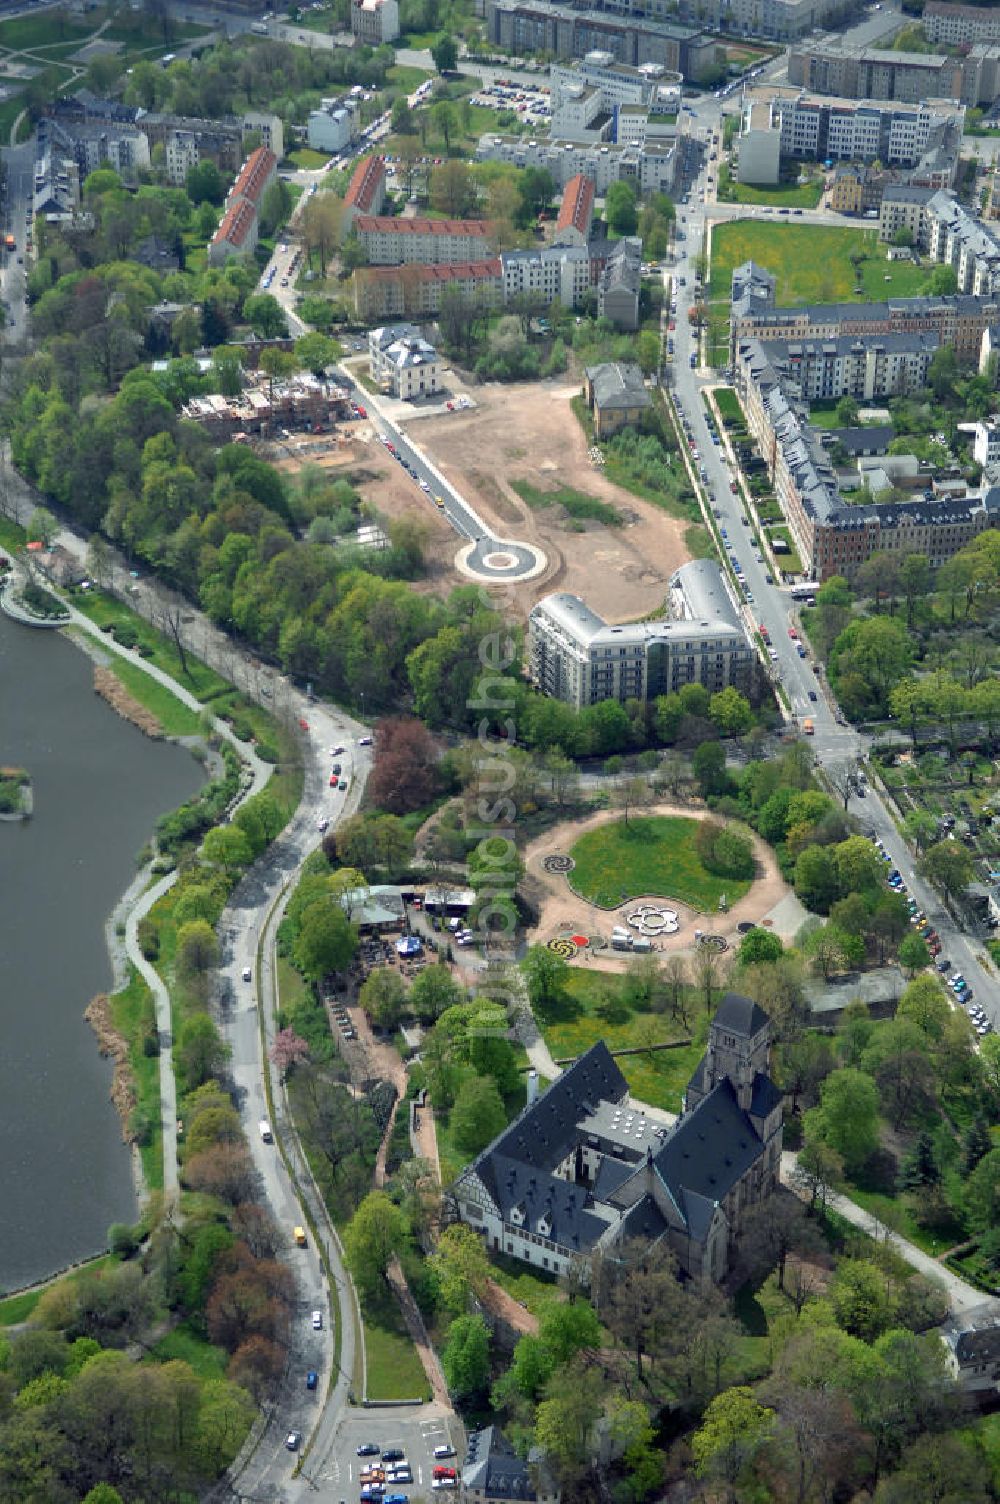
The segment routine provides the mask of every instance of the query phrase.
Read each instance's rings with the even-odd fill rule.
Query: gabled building
[[[993,1308],[984,1304],[982,1308],[953,1315],[942,1329],[941,1334],[946,1350],[948,1369],[956,1382],[966,1393],[988,1395],[1000,1392],[1000,1314]]]
[[[557,1504],[559,1494],[543,1466],[533,1468],[519,1456],[498,1427],[489,1426],[469,1434],[465,1462],[461,1474],[460,1484],[462,1504],[511,1504],[521,1500],[526,1504]]]
[[[594,1257],[613,1258],[624,1243],[665,1244],[675,1254],[682,1275],[704,1285],[724,1279],[734,1259],[749,1209],[766,1202],[778,1186],[782,1133],[781,1095],[769,1077],[769,1019],[751,1000],[730,992],[722,1001],[711,1026],[707,1050],[688,1086],[682,1115],[671,1129],[648,1119],[642,1106],[631,1103],[625,1080],[603,1041],[594,1045],[525,1108],[510,1126],[458,1177],[450,1193],[460,1219],[480,1232],[487,1248],[559,1274],[575,1266],[588,1278]]]
[[[350,227],[358,216],[379,216],[384,207],[386,199],[386,171],[384,158],[379,155],[371,155],[359,161],[354,171],[344,199],[347,222]]]

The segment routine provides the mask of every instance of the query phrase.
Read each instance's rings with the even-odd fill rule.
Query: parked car
[[[298,1451],[301,1445],[302,1439],[301,1433],[293,1430],[287,1434],[285,1441],[285,1448],[292,1452]]]
[[[310,1370],[306,1376],[306,1386],[307,1390],[316,1390],[318,1383],[318,1375],[316,1371]]]
[[[367,1442],[357,1447],[356,1454],[359,1457],[378,1456],[380,1452],[380,1447],[376,1444],[372,1442]]]

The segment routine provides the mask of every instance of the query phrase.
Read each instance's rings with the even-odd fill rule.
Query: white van
[[[271,1127],[267,1120],[259,1120],[259,1131],[262,1142],[269,1144],[273,1142],[273,1137]]]

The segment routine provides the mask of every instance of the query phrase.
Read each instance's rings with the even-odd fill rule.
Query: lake
[[[13,1290],[106,1248],[107,1227],[136,1217],[130,1154],[108,1095],[112,1068],[97,1053],[96,1040],[82,1013],[92,996],[113,984],[105,936],[105,922],[136,871],[136,856],[150,837],[157,817],[184,802],[203,782],[203,771],[186,749],[149,739],[116,715],[92,689],[92,660],[59,633],[20,626],[0,614],[0,763],[26,767],[34,788],[34,816],[27,822],[0,822],[0,1289]]]

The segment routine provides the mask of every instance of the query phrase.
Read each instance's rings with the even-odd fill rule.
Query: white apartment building
[[[944,125],[955,126],[959,138],[964,127],[964,107],[924,102],[916,105],[822,98],[802,94],[795,96],[774,96],[770,100],[772,123],[780,128],[781,155],[802,159],[869,162],[879,159],[885,167],[916,167]]]
[[[503,161],[519,167],[537,167],[549,170],[558,187],[563,188],[574,175],[582,174],[593,180],[598,194],[603,194],[611,183],[623,179],[634,180],[643,196],[658,192],[672,193],[677,165],[677,155],[673,144],[647,141],[643,147],[613,143],[583,144],[557,139],[535,140],[489,133],[480,137],[475,156],[476,161]]]
[[[167,179],[173,186],[184,186],[189,171],[199,163],[200,155],[196,136],[194,132],[183,130],[171,130],[167,136],[165,143],[165,164]]]
[[[417,327],[409,323],[379,328],[369,332],[370,377],[382,389],[403,400],[410,400],[437,392],[439,384],[441,363],[435,347],[425,340]]]
[[[544,304],[556,302],[568,307],[577,306],[590,286],[590,257],[587,249],[577,244],[507,252],[502,257],[505,303],[522,296]]]
[[[358,113],[357,102],[346,95],[342,98],[323,98],[318,108],[310,111],[307,121],[307,140],[311,149],[334,153],[339,152],[352,143],[358,134]]]
[[[561,592],[544,597],[530,612],[528,630],[528,660],[531,677],[539,690],[578,708],[610,699],[642,701],[677,690],[687,683],[700,683],[712,693],[734,683],[744,683],[754,656],[715,563],[696,560],[700,592],[706,566],[720,575],[714,598],[715,615],[612,626],[576,596]],[[682,569],[671,582],[683,596]]]
[[[950,194],[938,191],[928,202],[925,210],[927,225],[927,250],[931,259],[955,268],[959,293],[968,293],[978,297],[994,295],[1000,291],[1000,239],[990,226],[975,218]]]
[[[679,14],[682,20],[695,21],[709,29],[733,34],[786,42],[802,37],[818,29],[832,29],[858,9],[850,0],[680,0]]]
[[[769,341],[766,348],[771,367],[781,380],[786,391],[809,403],[835,401],[846,394],[866,402],[921,390],[926,384],[928,367],[941,342],[935,332],[882,334],[867,341],[851,336],[784,341]],[[757,355],[747,347],[740,358],[752,364]]]
[[[260,138],[260,144],[271,150],[280,162],[284,155],[283,123],[280,116],[270,112],[256,111],[245,111],[242,117],[242,129],[245,137],[248,133],[256,133]]]
[[[350,13],[352,35],[361,41],[375,47],[395,40],[400,34],[399,9],[397,0],[351,0]]]
[[[980,421],[973,424],[963,424],[957,425],[962,431],[974,433],[973,456],[976,462],[986,470],[994,472],[1000,467],[1000,424],[994,421]]]
[[[749,185],[772,186],[779,183],[782,135],[780,119],[776,117],[771,101],[758,98],[749,98],[744,105],[743,123],[738,145],[738,182]]]
[[[925,247],[927,240],[927,205],[934,196],[934,191],[902,184],[890,184],[885,187],[879,211],[879,238],[890,243],[901,229],[908,231],[915,246]]]

